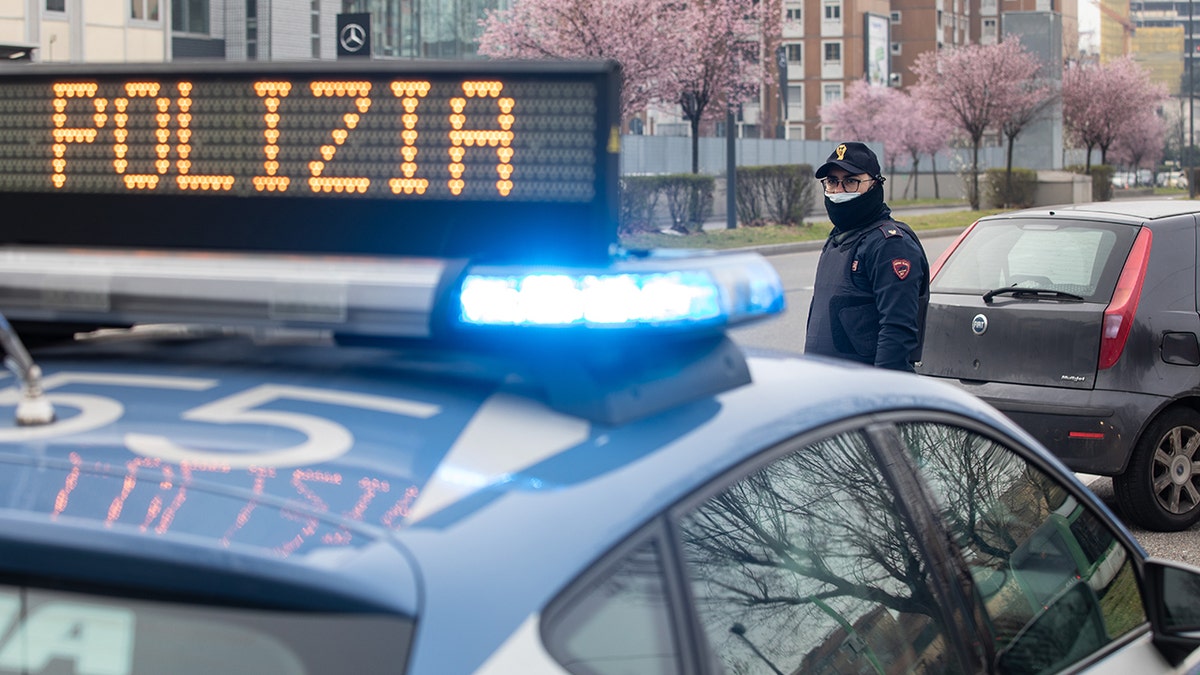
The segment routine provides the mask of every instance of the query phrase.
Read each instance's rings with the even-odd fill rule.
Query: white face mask
[[[848,202],[862,195],[864,193],[856,192],[842,192],[838,193],[826,193],[826,197],[832,202],[836,204],[840,204]]]

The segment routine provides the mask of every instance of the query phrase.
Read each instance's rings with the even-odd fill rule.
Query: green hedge
[[[818,191],[812,167],[806,164],[793,165],[750,166],[737,168],[735,196],[738,219],[743,226],[758,226],[772,224],[803,225],[805,215],[816,203]]]
[[[655,224],[655,216],[661,200],[665,199],[667,214],[674,229],[686,232],[699,231],[708,217],[712,214],[715,179],[711,176],[692,174],[673,174],[656,176],[633,176],[623,177],[620,182],[620,229],[623,234],[661,229]]]
[[[1007,170],[1000,168],[986,169],[982,188],[984,200],[991,208],[1022,208],[1030,206],[1034,203],[1037,183],[1037,170],[1022,168],[1013,168],[1009,177]]]

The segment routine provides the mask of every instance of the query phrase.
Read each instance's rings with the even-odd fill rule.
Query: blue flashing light
[[[462,282],[460,298],[460,320],[468,325],[616,328],[639,326],[719,326],[735,324],[781,312],[784,305],[782,285],[774,269],[758,254],[693,254],[685,256],[667,253],[644,258],[619,260],[606,269],[481,267],[472,269]]]

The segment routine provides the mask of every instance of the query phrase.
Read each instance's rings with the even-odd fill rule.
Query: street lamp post
[[[739,622],[733,624],[730,628],[730,632],[744,642],[756,656],[769,666],[776,675],[784,675],[781,670],[762,653],[745,634],[746,630],[744,625]]]

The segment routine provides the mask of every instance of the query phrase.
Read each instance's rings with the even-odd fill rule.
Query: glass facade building
[[[507,7],[507,0],[344,0],[343,11],[347,13],[370,13],[372,18],[372,37],[373,55],[378,58],[478,58],[477,41],[481,31],[479,21],[485,17],[487,10]]]

